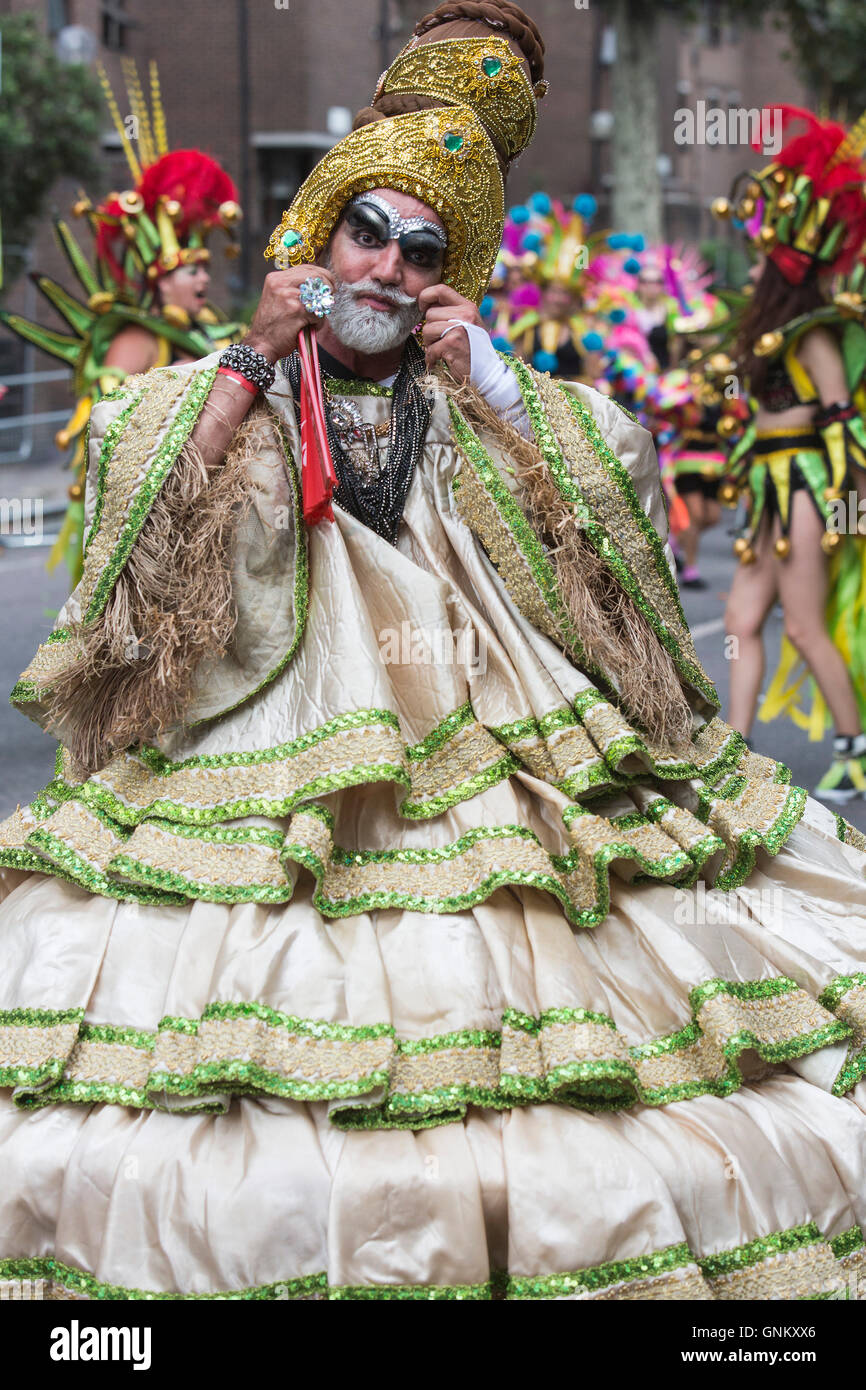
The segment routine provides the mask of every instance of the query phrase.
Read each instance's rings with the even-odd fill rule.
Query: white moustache
[[[416,305],[416,299],[395,288],[383,286],[371,280],[364,280],[352,283],[344,282],[345,289],[356,299],[365,294],[370,294],[400,308],[406,308]]]

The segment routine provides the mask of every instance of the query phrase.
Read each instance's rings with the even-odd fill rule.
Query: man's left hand
[[[419,308],[425,316],[422,334],[428,368],[432,368],[437,361],[444,361],[457,381],[461,381],[469,377],[471,368],[471,352],[469,335],[458,326],[448,327],[452,320],[483,326],[477,305],[446,285],[439,284],[424,289],[418,297]]]

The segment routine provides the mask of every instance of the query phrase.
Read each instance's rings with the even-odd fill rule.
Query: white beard
[[[417,300],[408,298],[399,291],[383,288],[371,281],[360,281],[353,284],[338,281],[335,290],[335,303],[328,320],[329,325],[337,338],[349,349],[371,355],[391,350],[403,344],[420,317]],[[377,310],[357,303],[358,294],[366,292],[396,301],[390,311]]]

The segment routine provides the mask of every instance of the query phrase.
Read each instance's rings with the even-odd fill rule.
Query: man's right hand
[[[308,325],[319,329],[324,320],[306,310],[299,300],[299,289],[304,280],[319,276],[335,289],[333,275],[320,266],[304,264],[282,271],[271,272],[265,278],[262,295],[248,333],[243,340],[244,344],[261,353],[274,363],[295,351],[301,329]]]

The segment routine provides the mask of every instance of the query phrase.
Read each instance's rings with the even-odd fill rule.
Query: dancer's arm
[[[329,273],[319,266],[299,265],[288,270],[272,272],[266,277],[260,302],[243,343],[275,363],[295,350],[301,329],[306,326],[319,327],[323,321],[305,309],[299,299],[299,286],[313,274],[333,283]],[[192,442],[199,451],[206,466],[216,466],[221,462],[235,433],[257,397],[232,378],[218,373],[192,435]]]
[[[819,394],[822,405],[826,407],[838,402],[846,402],[850,395],[838,341],[828,329],[818,326],[804,334],[796,354],[811,378]]]

